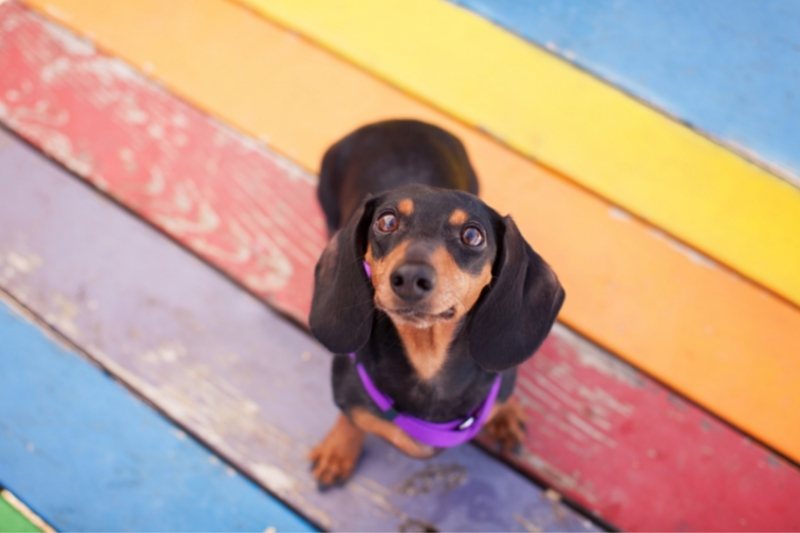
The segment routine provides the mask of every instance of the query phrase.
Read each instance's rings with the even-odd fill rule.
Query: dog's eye
[[[391,233],[397,230],[398,226],[398,221],[396,216],[392,213],[385,213],[378,218],[375,225],[378,230],[383,233]]]
[[[481,246],[484,242],[484,236],[480,229],[474,226],[467,226],[462,230],[461,235],[462,242],[467,245],[471,247],[477,247]]]

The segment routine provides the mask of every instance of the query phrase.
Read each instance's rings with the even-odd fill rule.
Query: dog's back
[[[377,194],[412,183],[418,183],[434,187],[453,189],[478,194],[478,182],[463,145],[457,138],[436,126],[413,120],[391,120],[365,126],[353,132],[329,148],[323,159],[319,176],[318,198],[324,212],[330,233],[335,232],[350,216],[367,194]]]

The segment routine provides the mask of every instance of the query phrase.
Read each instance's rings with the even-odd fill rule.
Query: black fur
[[[502,243],[494,267],[493,283],[483,294],[469,315],[467,330],[470,354],[482,368],[492,371],[501,371],[520,364],[533,354],[545,339],[564,301],[565,293],[551,269],[523,238],[512,219],[506,216],[495,230]]]
[[[564,291],[546,263],[527,244],[510,218],[503,218],[477,198],[478,183],[461,141],[441,129],[421,122],[405,120],[383,122],[362,127],[333,145],[325,154],[322,164],[318,194],[333,239],[317,264],[310,322],[313,334],[336,355],[333,364],[333,385],[336,404],[345,412],[356,405],[378,412],[364,391],[353,365],[345,354],[355,351],[378,387],[396,401],[396,409],[433,421],[451,420],[468,414],[485,398],[496,371],[504,373],[500,401],[507,399],[513,390],[517,366],[534,353],[548,333],[564,299]],[[459,267],[468,272],[487,258],[494,258],[492,281],[460,326],[442,369],[430,381],[419,380],[405,354],[392,320],[373,305],[373,288],[363,272],[362,262],[368,241],[376,258],[388,252],[400,236],[391,237],[375,235],[371,225],[384,207],[401,198],[412,198],[415,206],[415,224],[401,238],[422,241],[444,242]],[[456,244],[457,240],[438,219],[456,206],[464,209],[487,229],[487,245],[480,256]]]

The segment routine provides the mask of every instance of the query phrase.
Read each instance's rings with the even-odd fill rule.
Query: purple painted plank
[[[470,446],[457,448],[425,463],[409,460],[376,438],[368,439],[366,455],[353,480],[343,488],[319,493],[308,470],[306,453],[324,434],[335,417],[329,382],[330,355],[306,336],[191,255],[7,136],[0,132],[0,285],[80,346],[104,366],[261,483],[327,529],[376,530],[432,526],[442,530],[519,530],[528,529],[591,530],[593,526],[560,503],[553,501],[516,472]]]

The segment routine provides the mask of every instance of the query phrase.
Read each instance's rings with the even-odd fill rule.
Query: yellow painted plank
[[[675,243],[656,230],[482,134],[426,106],[308,42],[224,0],[142,0],[114,3],[111,10],[105,0],[29,0],[29,4],[40,8],[148,72],[177,93],[286,154],[308,168],[316,171],[323,151],[340,136],[359,125],[386,117],[414,117],[436,123],[462,138],[480,175],[484,198],[499,211],[512,213],[526,236],[556,269],[569,295],[560,317],[565,323],[796,460],[800,460],[800,357],[800,310]]]
[[[472,125],[482,127],[517,150],[553,168],[796,303],[800,305],[800,190],[687,128],[468,11],[441,0],[336,0],[238,0],[268,17],[328,47],[339,54]]]

